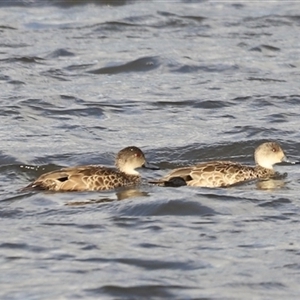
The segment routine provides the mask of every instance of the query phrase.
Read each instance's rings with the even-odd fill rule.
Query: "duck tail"
[[[32,183],[31,183],[23,188],[20,189],[20,192],[25,192],[35,190],[45,190],[45,188],[42,183],[43,182],[34,182]]]
[[[148,181],[148,183],[159,186],[165,186],[165,181],[158,181],[152,180],[154,181]]]
[[[179,177],[173,177],[166,181],[149,181],[149,183],[159,186],[170,187],[175,187],[186,186],[187,184],[185,180],[181,177],[177,176]]]

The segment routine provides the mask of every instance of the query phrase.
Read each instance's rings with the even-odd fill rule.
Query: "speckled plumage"
[[[255,149],[255,158],[256,166],[247,166],[231,161],[213,161],[185,167],[179,168],[172,171],[167,175],[158,181],[151,182],[160,185],[172,186],[171,182],[177,179],[177,185],[183,185],[203,187],[225,187],[242,182],[258,178],[262,179],[266,179],[274,177],[276,173],[272,166],[275,164],[284,161],[285,157],[284,153],[278,143],[272,142],[268,142],[261,145]]]
[[[35,181],[24,188],[25,190],[30,189],[38,189],[56,191],[100,191],[112,189],[124,186],[128,186],[138,184],[141,179],[139,173],[134,169],[145,166],[146,162],[143,152],[138,148],[134,146],[123,148],[117,155],[116,162],[117,169],[109,168],[102,166],[90,165],[65,168],[59,170],[46,173],[42,175]]]

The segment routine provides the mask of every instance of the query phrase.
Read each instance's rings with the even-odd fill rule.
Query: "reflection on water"
[[[256,186],[258,189],[265,190],[279,189],[284,187],[285,185],[285,181],[283,180],[277,179],[271,179],[267,180],[259,181],[256,183]]]
[[[83,205],[101,203],[110,202],[118,200],[123,200],[136,197],[142,197],[149,196],[149,193],[145,192],[146,191],[141,191],[137,189],[129,188],[124,188],[115,193],[116,198],[113,197],[101,196],[102,192],[91,192],[93,195],[97,194],[96,199],[85,199],[81,201],[77,199],[79,197],[76,197],[76,201],[69,201],[65,204],[71,206]]]
[[[288,175],[286,172],[284,173],[275,172],[275,173],[274,177],[266,180],[260,180],[256,182],[256,186],[257,188],[262,190],[273,189],[277,189],[284,188],[285,184],[286,186],[285,179],[286,179]]]
[[[126,189],[121,191],[120,191],[116,193],[118,201],[119,200],[123,200],[128,198],[139,197],[144,197],[150,195],[146,192],[135,189]]]

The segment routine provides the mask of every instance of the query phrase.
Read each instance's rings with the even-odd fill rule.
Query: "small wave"
[[[175,285],[169,286],[165,284],[163,285],[148,285],[128,286],[106,285],[98,288],[90,289],[86,289],[86,292],[97,295],[102,294],[108,294],[114,297],[114,299],[174,299],[178,297],[177,291],[187,289],[189,288],[185,286],[173,286]]]
[[[270,52],[277,52],[281,50],[280,48],[269,45],[263,45],[265,44],[261,45],[251,48],[250,51],[267,52],[265,51]]]
[[[103,67],[95,70],[88,71],[88,73],[97,74],[117,74],[121,73],[138,72],[146,72],[151,71],[159,67],[160,63],[157,57],[144,57],[126,63],[114,66],[107,67]]]
[[[185,73],[196,73],[200,71],[205,72],[210,72],[208,73],[215,72],[219,73],[222,72],[235,71],[239,69],[239,67],[238,66],[234,64],[232,65],[221,64],[218,64],[214,65],[198,65],[200,66],[194,65],[183,65],[173,69],[172,71],[174,72]]]
[[[33,56],[17,56],[9,58],[0,60],[1,62],[16,63],[14,62],[27,63],[41,63],[44,59],[39,57]]]
[[[134,1],[132,0],[119,0],[115,1],[107,0],[9,0],[5,1],[0,1],[0,7],[3,6],[13,6],[30,7],[47,6],[54,5],[52,6],[68,7],[81,5],[85,5],[89,3],[92,3],[96,5],[122,6],[130,3]]]
[[[187,216],[198,215],[196,216],[203,215],[201,216],[208,215],[213,215],[217,213],[214,210],[206,206],[201,205],[199,202],[187,200],[168,200],[170,201],[151,202],[143,203],[139,203],[132,205],[127,205],[121,208],[118,212],[120,215],[133,216],[163,216],[167,215],[178,216]],[[166,192],[166,188],[164,188],[164,192]]]
[[[58,50],[53,51],[46,56],[48,58],[53,58],[64,57],[75,56],[75,54],[74,53],[62,48],[60,49],[56,49]]]
[[[255,81],[270,82],[288,82],[285,80],[270,78],[254,77],[248,77],[247,80],[251,81]]]

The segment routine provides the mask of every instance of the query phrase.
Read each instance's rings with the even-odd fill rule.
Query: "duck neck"
[[[273,168],[273,164],[271,164],[267,162],[262,162],[258,164],[260,167],[271,170],[275,170]]]
[[[138,172],[134,169],[124,166],[120,168],[120,171],[128,175],[135,176],[140,176],[139,172]]]
[[[273,166],[269,167],[271,166],[267,166],[256,164],[255,169],[255,170],[260,171],[265,171],[265,172],[267,171],[269,173],[275,173],[275,169],[274,171]]]
[[[273,170],[273,164],[275,164],[268,159],[265,159],[261,158],[255,151],[255,159],[256,165],[257,165],[263,168]]]

